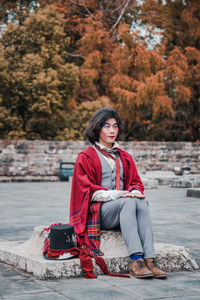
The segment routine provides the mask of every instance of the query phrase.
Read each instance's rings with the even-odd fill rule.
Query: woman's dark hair
[[[95,113],[90,120],[89,123],[88,127],[86,129],[85,134],[87,139],[93,144],[94,144],[99,141],[99,136],[101,129],[108,119],[114,118],[117,122],[119,130],[117,138],[117,141],[122,132],[122,124],[121,120],[119,116],[115,110],[110,108],[103,108]]]

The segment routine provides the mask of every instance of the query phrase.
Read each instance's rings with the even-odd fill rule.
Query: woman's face
[[[99,136],[99,143],[109,149],[111,149],[118,135],[119,130],[117,122],[115,118],[112,118],[107,120],[101,129]]]

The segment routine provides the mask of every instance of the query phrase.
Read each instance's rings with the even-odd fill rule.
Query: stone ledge
[[[187,188],[187,192],[186,196],[189,197],[200,198],[200,188],[189,188],[188,190]]]
[[[59,176],[32,176],[29,175],[25,176],[0,176],[0,182],[53,182],[60,181],[60,180]]]
[[[57,261],[44,259],[42,255],[43,242],[45,237],[45,231],[40,236],[41,230],[44,228],[39,226],[34,228],[35,229],[30,239],[24,242],[0,242],[0,261],[8,264],[32,274],[40,279],[79,277],[83,275],[82,270],[80,266],[80,262],[78,258],[66,260],[61,260]],[[127,252],[121,233],[118,231],[101,231],[101,249],[104,253],[104,258],[111,272],[122,273],[128,273],[129,265],[130,261]],[[168,272],[174,271],[193,270],[198,269],[198,266],[186,247],[160,243],[155,243],[155,249],[159,267]],[[94,272],[98,275],[102,274],[99,268],[94,263]]]

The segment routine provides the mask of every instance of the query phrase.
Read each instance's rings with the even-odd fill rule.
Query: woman
[[[152,277],[163,278],[167,276],[166,273],[161,270],[156,266],[154,261],[155,255],[153,243],[153,235],[148,203],[143,192],[144,188],[135,166],[133,159],[129,154],[118,147],[117,141],[122,131],[122,124],[119,115],[112,109],[105,108],[96,112],[92,118],[86,131],[86,136],[93,146],[88,148],[80,153],[77,159],[73,176],[70,209],[70,223],[74,226],[79,246],[92,249],[94,254],[101,255],[100,247],[100,229],[112,229],[120,226],[121,230],[130,258],[130,272],[134,277],[141,278]]]

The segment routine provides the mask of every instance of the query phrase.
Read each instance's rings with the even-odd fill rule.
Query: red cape
[[[92,195],[96,190],[105,190],[107,189],[101,186],[102,168],[100,160],[96,151],[93,147],[89,147],[78,155],[73,174],[71,194],[70,209],[70,222],[74,227],[79,246],[87,246],[90,248],[99,248],[100,240],[100,208],[102,203],[99,202],[95,203],[90,203]],[[126,152],[118,148],[123,167],[124,175],[124,185],[123,189],[130,191],[134,189],[138,190],[143,193],[144,187],[139,176],[134,162],[131,156]]]

